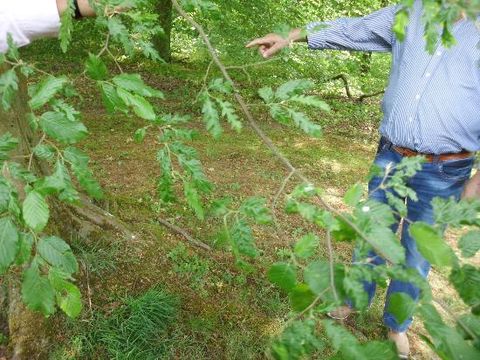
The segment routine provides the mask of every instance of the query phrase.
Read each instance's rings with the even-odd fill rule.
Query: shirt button
[[[411,124],[414,120],[413,117],[409,117],[409,121]]]
[[[416,100],[420,100],[421,96],[420,94],[417,94],[415,97]]]
[[[424,75],[428,78],[431,77],[431,73],[427,73]]]
[[[440,52],[439,50],[436,54],[437,56],[441,56],[442,54],[441,50]]]

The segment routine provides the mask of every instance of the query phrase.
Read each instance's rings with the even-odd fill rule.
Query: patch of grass
[[[130,359],[143,360],[158,359],[165,351],[166,341],[169,325],[177,318],[178,308],[178,300],[160,288],[152,288],[139,297],[130,297],[124,300],[123,305],[116,309],[108,316],[100,319],[95,329],[89,339],[90,343],[99,344],[109,354],[109,358],[126,360]]]

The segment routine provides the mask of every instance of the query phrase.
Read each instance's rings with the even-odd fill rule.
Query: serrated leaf
[[[265,88],[261,88],[258,92],[259,96],[263,99],[266,104],[270,104],[270,103],[274,102],[275,95],[273,89],[270,87],[263,87]]]
[[[23,265],[29,262],[32,256],[32,249],[34,242],[33,236],[29,233],[20,233],[19,236],[19,241],[18,252],[16,256],[15,264],[18,265]]]
[[[269,210],[266,206],[266,201],[264,198],[256,197],[251,197],[244,201],[240,207],[239,211],[248,217],[252,218],[256,222],[260,224],[267,224],[271,222],[272,218]]]
[[[56,154],[55,148],[52,147],[52,146],[41,144],[37,145],[33,149],[34,154],[39,158],[43,160],[53,160]]]
[[[394,316],[398,324],[402,324],[408,319],[413,316],[416,308],[416,303],[411,296],[405,293],[398,292],[400,293],[393,293],[389,298],[389,302],[387,307],[387,311]]]
[[[468,264],[458,268],[453,269],[450,276],[450,280],[453,284],[464,302],[472,307],[480,305],[480,269]]]
[[[378,226],[374,226],[366,235],[368,239],[369,244],[374,247],[375,251],[394,264],[401,264],[405,262],[405,250],[395,233],[389,228]]]
[[[37,245],[37,250],[39,255],[46,261],[51,265],[58,268],[69,275],[78,272],[78,264],[75,257],[72,252],[70,247],[64,240],[60,238],[55,236],[41,238]]]
[[[318,138],[322,136],[322,129],[320,125],[314,123],[310,120],[306,114],[289,109],[288,113],[296,125],[307,134],[313,137]]]
[[[316,235],[312,234],[306,234],[308,235],[303,236],[296,244],[294,249],[295,255],[301,258],[306,259],[314,255],[318,247],[319,243],[319,239]]]
[[[28,308],[33,311],[38,311],[47,316],[52,315],[55,311],[55,291],[46,277],[40,274],[37,264],[33,263],[30,268],[29,268],[24,271],[22,285],[22,299]]]
[[[115,76],[112,80],[118,87],[129,92],[131,92],[142,97],[155,97],[163,99],[164,95],[162,92],[151,87],[146,84],[145,83],[139,74],[127,74],[126,73],[119,75]]]
[[[296,285],[296,273],[294,268],[290,264],[284,263],[277,263],[272,265],[267,274],[269,281],[280,288],[288,292]]]
[[[230,102],[221,100],[222,99],[217,99],[217,103],[218,103],[222,112],[222,116],[225,118],[232,128],[234,130],[238,132],[240,132],[241,131],[243,126],[239,118],[235,112],[235,110],[233,106]]]
[[[200,197],[196,188],[192,183],[188,182],[184,182],[184,194],[187,202],[190,207],[194,211],[196,215],[200,220],[204,220],[204,210],[201,201]]]
[[[14,97],[18,90],[18,78],[14,69],[9,70],[4,72],[0,75],[0,84],[1,104],[4,110],[7,111],[11,108],[11,105]]]
[[[357,183],[350,188],[345,195],[344,198],[345,203],[353,207],[357,205],[360,201],[362,197],[364,189],[362,184]]]
[[[304,271],[304,279],[313,293],[317,295],[322,295],[323,298],[335,301],[331,285],[330,268],[329,263],[322,261],[317,261],[309,264]],[[342,264],[335,264],[333,278],[334,276],[334,284],[336,292],[340,300],[344,297],[343,281],[345,277],[345,270]]]
[[[117,92],[116,88],[110,84],[102,81],[99,85],[101,91],[102,97],[103,102],[106,108],[109,113],[113,113],[116,111],[127,112],[128,108],[125,103],[120,97]]]
[[[207,130],[214,138],[218,139],[221,135],[223,131],[220,122],[219,114],[213,102],[207,94],[204,100],[202,108],[203,119],[206,125]]]
[[[329,105],[325,102],[314,96],[298,95],[292,97],[288,100],[299,104],[300,104],[314,107],[327,112],[331,111],[331,109]]]
[[[49,208],[44,196],[35,190],[28,193],[23,203],[22,210],[22,216],[27,226],[37,233],[41,232],[47,224],[50,216]]]
[[[409,230],[411,235],[415,240],[419,251],[431,264],[441,266],[452,266],[455,258],[455,255],[451,249],[442,238],[438,231],[428,224],[420,222],[418,222],[411,225]]]
[[[76,318],[81,312],[82,308],[81,295],[80,291],[77,286],[70,282],[65,280],[62,273],[54,268],[49,271],[48,277],[51,284],[56,292],[56,298],[58,306],[71,318]]]
[[[314,293],[312,292],[307,284],[300,283],[295,286],[289,293],[289,298],[293,309],[298,312],[304,311],[307,308],[314,302],[316,297]]]
[[[18,144],[18,139],[14,137],[8,131],[0,136],[0,161],[4,161],[8,159],[9,159],[9,152],[10,152],[16,148]]]
[[[60,19],[61,20],[61,24],[59,33],[60,43],[61,48],[64,53],[67,51],[69,45],[72,38],[73,24],[73,18],[75,14],[73,1],[68,0],[66,9],[63,12]]]
[[[147,128],[145,127],[143,128],[137,129],[134,134],[134,141],[138,143],[140,143],[144,141],[147,132]]]
[[[286,100],[290,98],[295,95],[298,95],[302,93],[306,90],[312,88],[313,84],[310,80],[299,79],[297,80],[292,80],[280,86],[275,93],[275,97],[280,100]]]
[[[132,108],[136,115],[146,120],[150,120],[151,121],[155,120],[156,116],[153,106],[142,96],[137,95],[129,92],[121,88],[117,90],[118,95],[126,105]]]
[[[35,87],[35,91],[30,100],[29,105],[32,110],[36,110],[40,108],[46,104],[53,99],[56,94],[64,87],[68,80],[64,77],[59,77],[49,76],[44,79]]]
[[[88,59],[86,60],[85,67],[87,75],[91,78],[95,80],[105,80],[108,76],[108,71],[107,67],[103,61],[98,57],[95,55],[90,53]]]
[[[77,179],[84,190],[91,196],[97,199],[102,199],[104,195],[102,189],[100,185],[94,177],[92,172],[88,167],[89,159],[88,155],[76,148],[72,147],[67,147],[64,152],[64,157],[70,164],[74,174]]]
[[[462,236],[458,244],[462,252],[462,256],[466,258],[470,258],[475,256],[480,249],[480,231],[474,230]]]
[[[238,254],[247,256],[253,258],[258,257],[258,252],[255,246],[255,242],[252,231],[249,225],[243,220],[239,220],[234,224],[230,230],[230,235],[233,242],[234,251]]]
[[[4,217],[0,219],[0,273],[3,274],[14,261],[18,250],[19,235],[18,231],[16,227],[10,218]]]
[[[40,127],[47,135],[60,142],[66,144],[73,144],[78,142],[84,138],[88,133],[87,129],[83,123],[77,121],[73,122],[69,120],[65,114],[60,112],[46,112],[40,117],[39,122]]]
[[[394,23],[393,30],[397,38],[401,41],[405,40],[406,28],[410,20],[409,11],[405,8],[397,12]]]

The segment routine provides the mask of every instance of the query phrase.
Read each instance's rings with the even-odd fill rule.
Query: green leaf
[[[136,95],[129,92],[121,88],[117,90],[118,95],[126,105],[132,107],[132,108],[136,115],[146,120],[152,121],[156,119],[156,115],[153,106],[142,96]]]
[[[68,80],[64,77],[59,77],[49,76],[44,79],[35,87],[35,91],[30,100],[29,105],[32,110],[36,110],[42,107],[54,98],[54,97],[59,91],[63,89]]]
[[[433,340],[432,345],[436,353],[440,355],[443,359],[454,360],[476,359],[480,358],[480,351],[466,341],[459,332],[449,326],[445,325],[437,311],[433,305],[429,304],[421,306],[420,313],[424,321],[424,325]]]
[[[258,257],[258,252],[255,246],[255,241],[250,226],[243,220],[239,220],[234,224],[230,230],[230,234],[233,244],[234,252],[243,255],[253,258]]]
[[[106,108],[109,113],[114,113],[115,111],[126,112],[128,108],[125,103],[120,97],[117,92],[116,88],[112,85],[108,83],[104,82],[100,82],[99,85],[101,91],[102,97],[103,102]]]
[[[243,202],[239,209],[240,212],[248,217],[252,218],[254,221],[260,224],[267,224],[271,223],[272,219],[270,211],[266,206],[266,201],[264,198],[256,197],[251,197]]]
[[[108,76],[108,71],[107,67],[103,61],[98,57],[95,55],[90,53],[88,58],[86,61],[85,66],[87,75],[91,78],[95,80],[105,80]]]
[[[39,124],[42,129],[47,135],[60,142],[66,144],[73,144],[78,142],[84,138],[89,133],[83,123],[77,121],[73,122],[69,120],[65,114],[60,112],[46,112],[39,118]]]
[[[300,104],[314,107],[327,112],[331,111],[331,109],[329,105],[323,101],[314,96],[297,95],[290,98],[288,101],[291,101]]]
[[[304,92],[304,91],[313,87],[313,83],[308,80],[300,79],[298,80],[292,80],[280,86],[277,90],[275,94],[276,98],[280,100],[287,100],[295,95],[299,95]]]
[[[204,100],[202,109],[203,119],[206,125],[207,130],[214,138],[218,139],[221,135],[223,131],[220,123],[218,110],[216,108],[214,104],[210,98],[207,93]]]
[[[50,215],[49,208],[44,196],[35,190],[28,193],[23,203],[22,212],[23,219],[28,227],[34,231],[38,233],[44,229],[48,222]]]
[[[16,148],[18,144],[18,139],[14,137],[8,131],[0,136],[0,162],[9,159],[9,152],[10,152]]]
[[[197,217],[201,220],[203,220],[205,216],[204,215],[204,210],[201,201],[200,197],[196,188],[191,182],[185,181],[184,184],[184,194],[187,202],[190,207],[195,213]]]
[[[362,184],[356,183],[358,184],[353,185],[347,192],[344,197],[344,200],[346,204],[352,206],[352,207],[357,206],[361,199],[363,194],[364,189]]]
[[[404,8],[397,12],[394,23],[393,30],[397,38],[401,41],[405,40],[406,29],[408,24],[410,20],[409,12],[408,9]]]
[[[275,359],[282,360],[305,359],[311,359],[314,352],[322,350],[324,347],[324,342],[317,336],[316,329],[316,321],[312,319],[301,321],[294,321],[287,327],[276,341],[272,345],[272,351]]]
[[[53,160],[55,157],[56,153],[55,148],[52,147],[52,146],[40,144],[36,146],[33,149],[34,155],[43,160]]]
[[[289,292],[289,297],[293,310],[299,312],[303,311],[311,305],[315,301],[316,297],[314,293],[312,292],[307,284],[299,283]]]
[[[19,236],[19,242],[18,253],[15,261],[16,265],[23,265],[29,262],[32,256],[32,249],[34,242],[33,236],[29,233],[20,233]]]
[[[462,252],[462,256],[466,258],[470,258],[475,256],[480,249],[480,231],[474,230],[462,236],[458,244]]]
[[[299,112],[289,109],[288,112],[295,124],[302,130],[307,134],[313,137],[318,138],[322,136],[322,130],[320,125],[314,123],[303,113]]]
[[[52,285],[56,292],[56,298],[58,306],[71,318],[76,318],[81,312],[82,308],[81,295],[80,291],[77,286],[65,280],[62,273],[54,268],[50,269],[48,277],[51,285]]]
[[[29,309],[33,311],[38,311],[47,316],[52,315],[55,311],[55,291],[46,277],[41,275],[39,271],[37,263],[32,263],[31,267],[25,270],[23,274],[22,289],[22,297],[24,302]]]
[[[14,69],[9,70],[4,72],[0,75],[0,93],[1,97],[0,101],[2,106],[5,111],[8,111],[11,107],[14,97],[18,90],[18,78]]]
[[[68,5],[64,11],[61,16],[61,25],[59,33],[60,43],[61,48],[64,53],[67,51],[69,45],[72,38],[73,24],[73,19],[75,14],[73,0],[68,0],[67,5]]]
[[[94,177],[92,173],[88,167],[89,159],[88,155],[76,148],[72,147],[67,147],[64,152],[64,158],[69,162],[74,173],[80,184],[85,191],[92,197],[96,199],[102,199],[104,195],[101,187]]]
[[[242,123],[237,115],[233,106],[230,102],[221,100],[222,99],[217,99],[217,103],[218,103],[222,112],[222,115],[227,121],[230,125],[232,129],[240,133],[243,127]]]
[[[340,351],[343,356],[341,358],[345,360],[367,360],[370,358],[364,354],[357,339],[349,331],[342,327],[335,324],[329,320],[322,321],[325,328],[326,333],[336,351]]]
[[[114,77],[112,80],[116,85],[122,89],[140,96],[141,97],[155,97],[163,99],[165,95],[160,91],[155,89],[145,84],[143,80],[139,74],[122,74]]]
[[[4,217],[0,219],[0,273],[4,273],[8,268],[14,261],[18,251],[19,234],[17,228],[9,217]]]
[[[64,165],[62,161],[58,160],[55,166],[55,170],[52,175],[46,177],[42,179],[35,184],[35,190],[41,194],[46,195],[58,193],[64,190],[70,183],[70,179],[66,175],[67,170]]]
[[[265,101],[265,103],[269,104],[273,102],[274,102],[275,95],[272,89],[273,88],[267,87],[263,87],[265,88],[261,88],[258,92],[259,96]]]
[[[366,233],[370,245],[374,247],[375,251],[383,257],[388,260],[394,264],[403,264],[405,261],[405,249],[401,244],[396,234],[389,228],[377,226],[372,229]]]
[[[280,288],[288,292],[296,285],[296,273],[294,269],[290,264],[284,263],[277,263],[272,265],[267,274],[269,281],[271,282]]]
[[[138,143],[142,143],[144,140],[147,133],[147,128],[145,127],[143,128],[137,129],[134,134],[134,141]]]
[[[313,293],[319,296],[322,295],[322,298],[331,301],[335,301],[334,295],[331,287],[330,266],[328,262],[322,261],[317,261],[309,264],[304,271],[304,279]],[[339,264],[334,264],[334,284],[336,292],[340,300],[344,298],[343,282],[345,277],[345,269],[343,265]]]
[[[409,230],[416,242],[419,251],[431,264],[441,266],[452,266],[455,258],[455,255],[450,247],[444,241],[438,231],[426,223],[418,222],[411,225]]]
[[[388,305],[387,310],[389,313],[393,314],[398,324],[402,324],[408,319],[413,316],[416,308],[416,302],[412,298],[412,297],[405,293],[395,293],[390,296]]]
[[[301,258],[306,259],[314,255],[318,247],[319,243],[319,239],[316,235],[312,234],[308,234],[304,236],[296,243],[296,244],[294,248],[295,255]]]
[[[46,261],[53,266],[58,268],[69,275],[78,272],[78,264],[75,257],[72,252],[70,247],[64,240],[60,238],[55,236],[41,238],[37,246],[37,250],[40,256]]]
[[[466,304],[474,307],[480,305],[480,269],[468,264],[458,268],[454,268],[451,273],[450,280],[453,284],[461,297]]]

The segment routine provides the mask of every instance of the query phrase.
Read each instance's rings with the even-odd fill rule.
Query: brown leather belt
[[[466,159],[474,156],[474,153],[465,151],[458,153],[453,153],[437,155],[427,154],[423,154],[412,150],[407,148],[400,147],[393,145],[392,147],[396,152],[405,157],[409,157],[422,156],[426,158],[427,162],[433,162],[436,158],[439,161],[444,161],[457,160]]]

